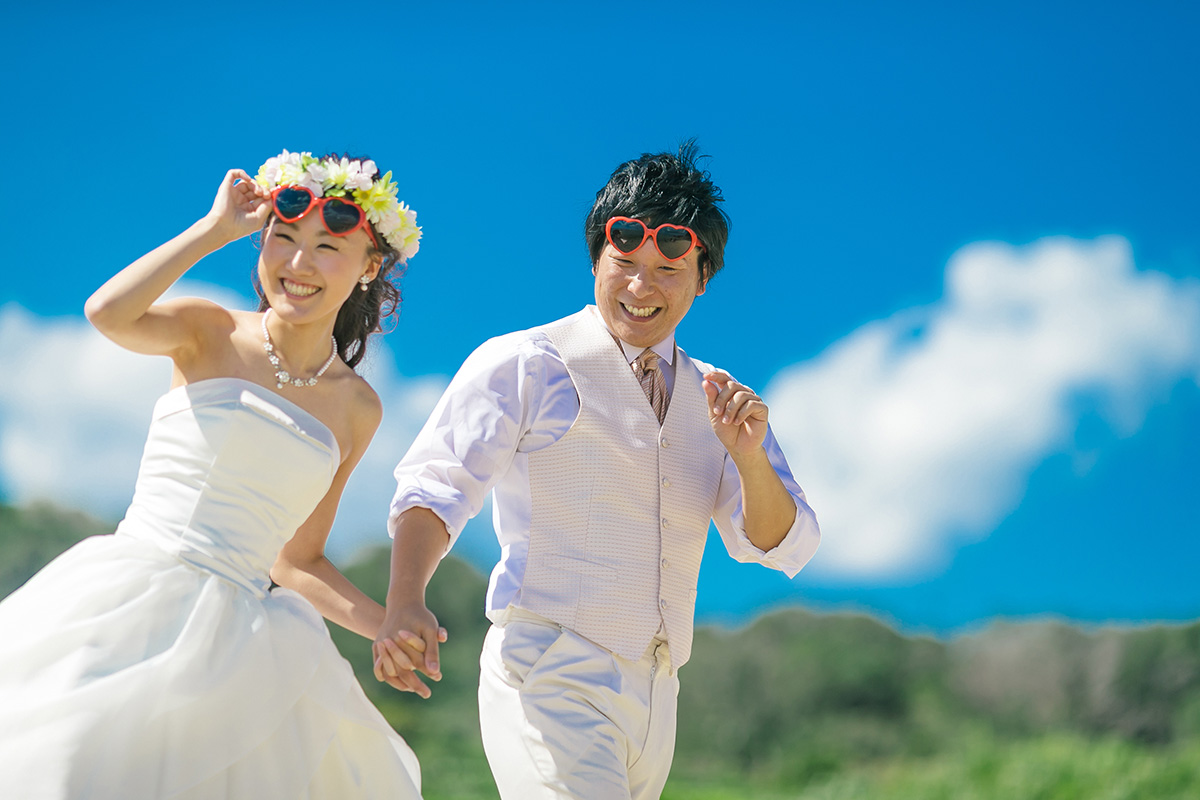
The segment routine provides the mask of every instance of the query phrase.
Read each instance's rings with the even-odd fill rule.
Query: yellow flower
[[[398,186],[391,181],[391,171],[375,182],[366,190],[360,190],[356,189],[353,193],[354,200],[364,211],[371,222],[378,225],[388,213],[394,210],[397,203],[396,198]]]

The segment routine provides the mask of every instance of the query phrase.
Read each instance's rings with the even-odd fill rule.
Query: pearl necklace
[[[331,335],[332,352],[327,360],[312,377],[305,379],[291,376],[282,366],[268,332],[267,321],[272,309],[268,308],[262,318],[262,330],[264,338],[264,350],[266,351],[268,360],[275,369],[275,376],[277,380],[277,388],[282,388],[286,385],[300,387],[315,386],[319,379],[332,364],[338,354],[336,338]]]

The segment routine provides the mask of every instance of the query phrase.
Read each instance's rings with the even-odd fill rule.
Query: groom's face
[[[596,304],[609,330],[628,344],[643,348],[654,345],[666,338],[685,316],[695,298],[706,290],[697,264],[701,250],[695,248],[681,260],[667,261],[648,238],[637,251],[628,254],[622,253],[606,242],[594,269]]]

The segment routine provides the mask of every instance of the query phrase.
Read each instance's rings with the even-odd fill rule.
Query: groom
[[[617,168],[598,195],[584,226],[593,266],[596,304],[556,322],[486,341],[464,363],[395,473],[398,483],[388,525],[394,541],[386,619],[376,643],[377,676],[429,695],[411,667],[438,678],[438,622],[425,605],[424,590],[440,559],[492,490],[501,557],[488,583],[487,614],[492,623],[481,658],[480,713],[484,746],[502,798],[658,798],[674,755],[678,669],[689,659],[698,570],[711,519],[731,556],[795,575],[813,555],[820,537],[816,521],[768,426],[768,408],[759,396],[724,372],[691,358],[675,343],[675,329],[721,267],[729,228],[718,189],[697,165],[691,143],[677,153],[646,154]],[[400,631],[416,632],[415,638],[393,644]]]

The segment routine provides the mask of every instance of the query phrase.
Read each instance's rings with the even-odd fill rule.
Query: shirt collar
[[[673,364],[675,349],[674,335],[673,331],[668,337],[650,348],[663,360],[669,365]],[[635,347],[618,338],[627,362],[631,364],[638,358],[645,348]]]

